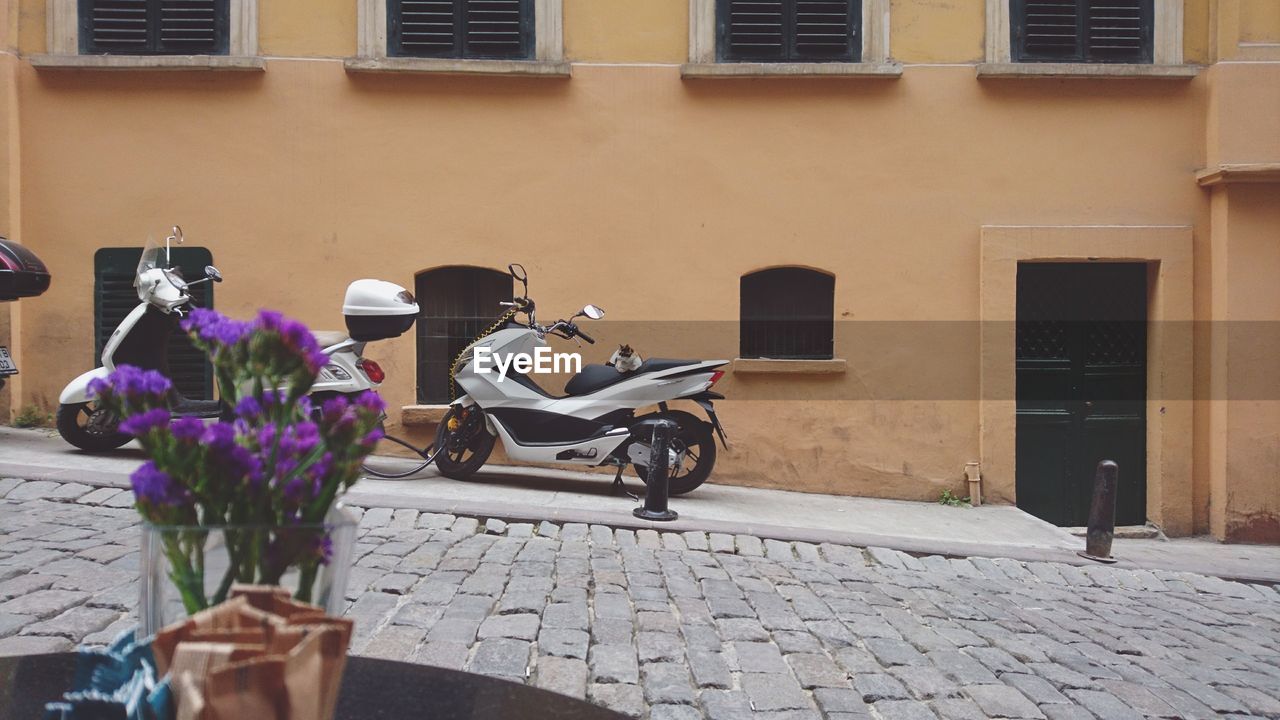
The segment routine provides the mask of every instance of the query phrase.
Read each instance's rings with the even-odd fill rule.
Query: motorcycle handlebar
[[[580,330],[576,331],[577,336],[588,342],[590,344],[595,344],[595,340],[591,337],[585,333]]]

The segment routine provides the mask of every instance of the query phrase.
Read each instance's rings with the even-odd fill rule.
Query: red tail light
[[[715,371],[712,375],[710,383],[710,386],[714,386],[725,374],[725,371]]]
[[[375,361],[368,359],[361,359],[361,367],[366,374],[373,383],[378,384],[382,383],[385,379],[385,373]]]

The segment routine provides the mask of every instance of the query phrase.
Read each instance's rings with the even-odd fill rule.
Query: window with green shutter
[[[717,0],[717,55],[720,62],[859,62],[861,58],[861,0]]]
[[[229,0],[78,0],[80,50],[81,54],[180,55],[202,55],[227,54],[229,46]]]
[[[94,319],[95,323],[94,366],[101,366],[102,351],[114,330],[140,302],[134,284],[136,269],[141,256],[142,248],[102,248],[95,253]],[[212,370],[204,353],[195,347],[186,335],[179,330],[170,337],[168,351],[170,378],[184,397],[191,399],[214,399]],[[204,277],[204,267],[213,263],[211,254],[207,248],[189,247],[171,248],[171,257],[185,279],[193,280]],[[207,282],[189,288],[193,306],[213,308],[213,283]]]
[[[476,59],[532,59],[534,55],[534,12],[532,0],[387,0],[388,55],[395,57],[418,57]]]
[[[1012,54],[1015,62],[1153,63],[1154,0],[1010,0],[1011,9]]]

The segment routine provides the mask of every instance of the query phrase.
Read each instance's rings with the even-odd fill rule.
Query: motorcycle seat
[[[313,331],[313,335],[322,349],[344,342],[349,339],[348,333],[341,331]]]
[[[612,366],[601,364],[587,364],[566,383],[564,390],[567,396],[579,396],[589,394],[644,373],[656,372],[699,363],[699,360],[687,360],[654,358],[643,361],[636,370],[628,372],[619,372]]]

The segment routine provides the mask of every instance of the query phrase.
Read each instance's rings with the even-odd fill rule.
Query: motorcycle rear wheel
[[[483,466],[492,452],[496,438],[488,432],[483,411],[476,406],[458,413],[455,407],[446,412],[437,429],[434,446],[438,452],[435,462],[440,474],[451,479],[462,480],[469,478]],[[459,425],[455,431],[448,428],[452,419],[458,419]]]
[[[91,403],[61,404],[56,415],[56,423],[59,433],[67,442],[80,449],[93,452],[102,452],[116,449],[130,441],[132,436],[116,431],[117,421],[98,415],[104,412]]]
[[[682,444],[686,453],[681,467],[672,468],[669,484],[669,496],[681,495],[691,492],[707,480],[715,464],[717,450],[712,425],[685,411],[675,410],[638,418],[643,419],[659,417],[677,422],[678,429],[672,440],[673,447],[678,450]],[[632,469],[642,480],[648,478],[648,466],[633,463]]]

